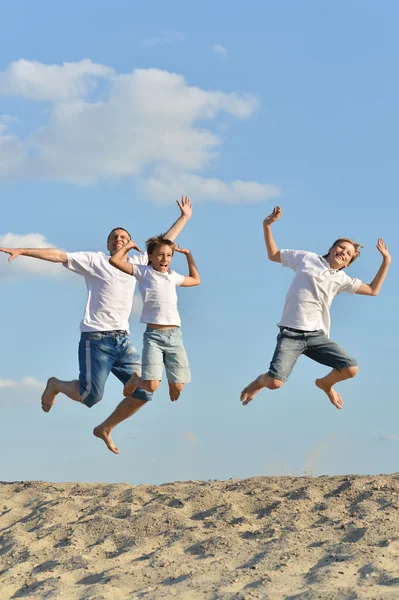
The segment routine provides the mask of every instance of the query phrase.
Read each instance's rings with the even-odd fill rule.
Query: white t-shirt
[[[129,332],[129,317],[131,312],[135,285],[132,285],[131,276],[108,264],[110,256],[102,252],[76,252],[67,254],[67,262],[63,266],[78,274],[84,276],[88,292],[88,297],[83,318],[79,329],[83,332],[125,330]],[[147,252],[127,258],[129,263],[136,264],[147,264],[148,260]]]
[[[171,270],[165,273],[158,272],[150,265],[140,265],[134,264],[132,275],[137,279],[139,289],[143,299],[143,309],[140,322],[148,324],[167,325],[171,325],[180,326],[181,322],[180,316],[177,307],[177,299],[176,286],[180,286],[183,282],[185,277]]]
[[[326,259],[312,252],[285,249],[280,251],[281,262],[284,266],[292,268],[296,273],[293,281],[288,291],[282,317],[277,326],[284,326],[306,331],[311,331],[322,329],[328,337],[330,329],[330,314],[329,309],[334,298],[340,292],[356,293],[362,282],[358,279],[349,277],[343,270],[332,270]]]

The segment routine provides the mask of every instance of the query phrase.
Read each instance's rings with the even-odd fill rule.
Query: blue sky
[[[183,332],[194,378],[177,403],[171,405],[164,383],[151,404],[113,432],[122,455],[114,457],[90,432],[121,401],[121,384],[110,376],[102,403],[89,410],[61,397],[47,416],[39,409],[43,384],[51,374],[67,380],[77,377],[77,345],[86,292],[82,278],[35,260],[9,264],[0,256],[2,335],[0,393],[3,421],[1,480],[22,479],[147,482],[286,474],[378,473],[396,471],[399,439],[397,392],[397,198],[398,82],[397,3],[342,0],[331,3],[250,1],[236,6],[224,0],[193,5],[184,2],[109,2],[29,3],[16,0],[2,8],[0,47],[0,184],[2,212],[0,244],[51,245],[71,251],[104,250],[107,234],[115,225],[127,227],[139,243],[165,229],[179,216],[174,200],[188,193],[195,212],[179,241],[193,250],[203,281],[199,288],[179,290]],[[304,358],[299,361],[287,385],[277,392],[263,392],[245,409],[239,404],[240,389],[269,366],[284,300],[292,272],[266,260],[261,222],[276,203],[282,205],[283,217],[275,227],[276,243],[282,248],[298,248],[324,253],[338,236],[350,236],[364,244],[361,257],[347,272],[370,283],[381,261],[374,244],[381,235],[392,250],[393,264],[378,298],[343,295],[333,303],[331,336],[359,359],[359,376],[338,386],[346,406],[337,412],[312,383],[327,370]],[[131,320],[133,342],[141,350],[142,328],[136,308]],[[185,273],[184,256],[174,258],[174,269]]]

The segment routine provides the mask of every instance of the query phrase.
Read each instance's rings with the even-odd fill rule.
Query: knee
[[[158,389],[160,382],[157,380],[150,380],[148,381],[144,381],[141,387],[147,391],[150,392],[154,392]]]
[[[169,383],[170,388],[177,391],[182,391],[184,387],[184,384],[182,383]]]
[[[348,378],[352,378],[356,376],[358,372],[358,366],[350,366],[352,367],[347,367],[345,370],[347,374]]]
[[[266,387],[271,390],[276,390],[280,388],[281,388],[284,383],[282,380],[277,379],[270,377],[270,379],[267,384]]]

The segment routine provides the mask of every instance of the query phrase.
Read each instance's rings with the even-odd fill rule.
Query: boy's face
[[[154,269],[162,273],[167,272],[173,256],[172,248],[166,245],[162,245],[155,248],[154,252],[149,256],[151,262]]]
[[[345,242],[343,241],[332,247],[329,252],[327,259],[332,269],[339,269],[347,267],[350,263],[355,254],[356,251],[353,245],[349,242]]]
[[[130,236],[125,230],[121,229],[115,229],[110,236],[107,245],[108,250],[112,256],[130,241]]]

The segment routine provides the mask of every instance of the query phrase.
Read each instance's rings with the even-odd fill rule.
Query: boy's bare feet
[[[141,378],[140,377],[138,373],[133,373],[129,380],[128,381],[125,385],[123,391],[125,397],[131,396],[134,391],[138,385],[137,380]]]
[[[342,409],[344,404],[344,403],[341,396],[338,392],[335,391],[333,387],[329,387],[324,384],[322,379],[316,379],[315,383],[317,387],[318,387],[324,391],[327,395],[331,403],[338,409]]]
[[[241,392],[240,400],[244,406],[248,404],[255,396],[259,391],[265,387],[265,378],[268,376],[263,374],[259,376],[251,383]]]
[[[169,392],[170,400],[173,402],[177,400],[178,400],[182,390],[183,390],[184,384],[174,383],[169,383]]]
[[[55,397],[58,393],[58,390],[55,390],[56,378],[54,377],[49,378],[45,389],[43,393],[41,398],[42,410],[45,412],[49,412],[54,403]]]
[[[106,428],[101,425],[98,426],[93,429],[93,434],[97,437],[103,440],[110,451],[116,454],[120,453],[119,449],[115,446],[112,440],[110,433],[110,429]]]

